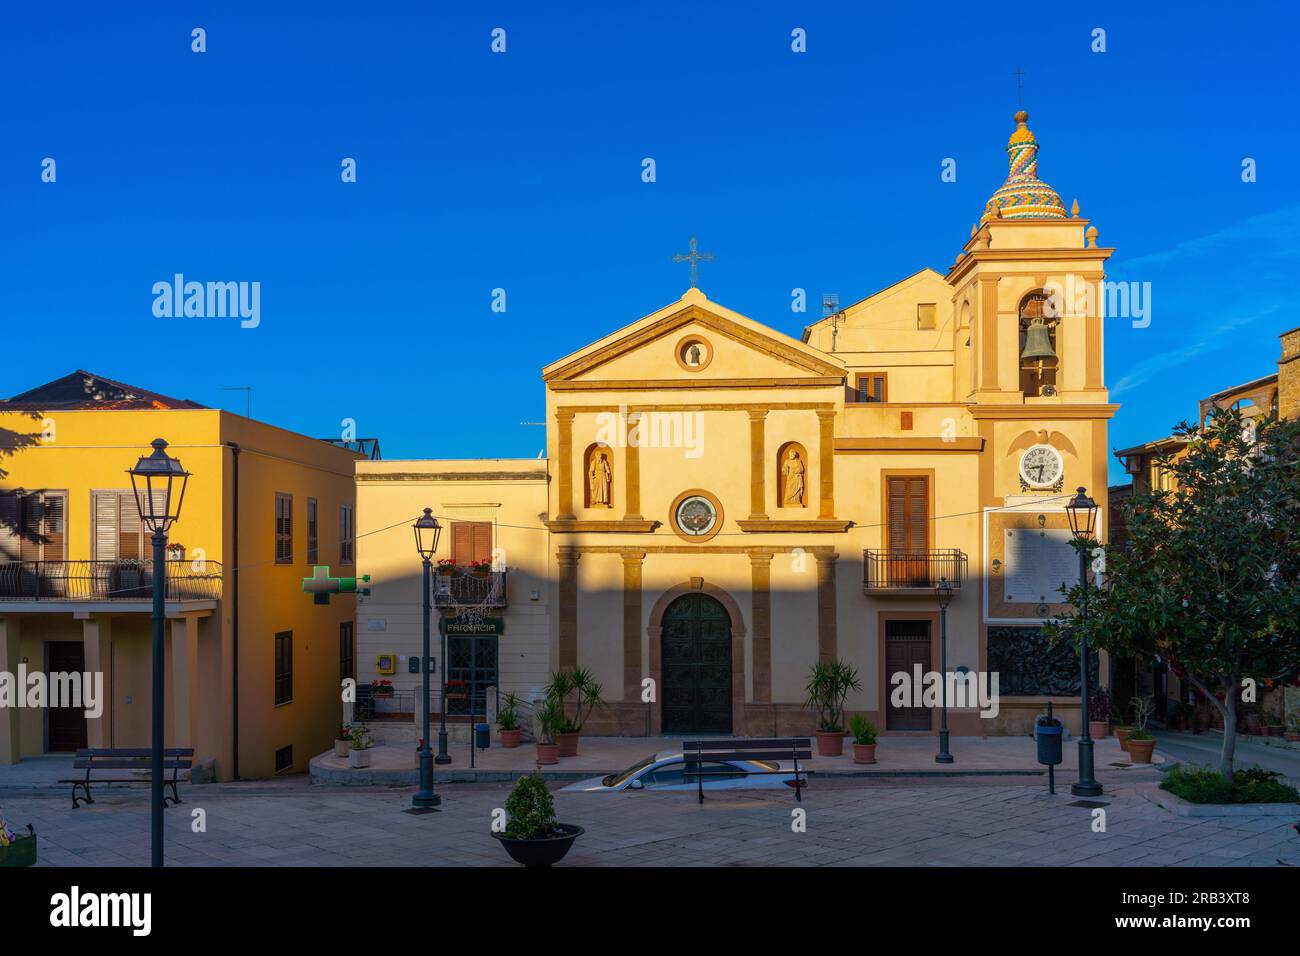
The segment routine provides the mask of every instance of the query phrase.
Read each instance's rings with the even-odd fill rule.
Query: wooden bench
[[[82,802],[94,804],[90,789],[91,783],[152,783],[152,777],[110,778],[90,778],[93,770],[142,770],[148,772],[152,771],[152,750],[147,748],[135,749],[80,749],[75,752],[74,769],[85,769],[85,776],[81,779],[65,779],[57,782],[73,784],[72,795],[74,810]],[[164,789],[164,807],[171,803],[180,803],[177,787],[179,769],[192,769],[195,750],[191,748],[169,748],[163,750],[163,769],[172,771],[170,780],[163,780],[164,788],[171,787],[171,797],[167,796]],[[78,787],[84,792],[84,797],[77,797]]]
[[[795,790],[797,802],[802,800],[801,792],[808,782],[799,767],[799,761],[812,759],[811,738],[796,737],[792,738],[763,738],[683,741],[683,753],[686,777],[695,776],[698,782],[698,798],[701,805],[704,800],[703,778],[710,776],[732,776],[738,772],[750,775],[794,774],[794,779],[785,782]],[[793,770],[770,770],[708,771],[700,769],[706,761],[751,761],[755,760],[793,760]]]

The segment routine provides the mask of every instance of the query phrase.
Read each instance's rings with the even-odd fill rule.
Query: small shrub
[[[1281,774],[1258,767],[1237,770],[1230,781],[1216,770],[1206,767],[1186,767],[1179,765],[1169,771],[1159,787],[1192,803],[1203,804],[1282,803],[1300,803],[1300,791],[1281,780]]]
[[[859,713],[853,716],[849,723],[849,729],[854,739],[854,743],[861,745],[869,745],[877,743],[878,729],[874,724]]]
[[[506,801],[507,825],[504,836],[514,839],[538,839],[554,835],[557,825],[553,799],[540,773],[536,772],[519,779]]]
[[[507,731],[519,730],[519,722],[518,709],[521,703],[514,692],[509,692],[507,696],[504,705],[498,713],[497,718],[500,729]]]

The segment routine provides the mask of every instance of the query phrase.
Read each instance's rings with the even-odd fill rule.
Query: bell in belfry
[[[1049,330],[1042,317],[1036,317],[1031,320],[1026,332],[1026,342],[1021,358],[1028,361],[1038,360],[1053,359],[1057,357],[1051,344]]]

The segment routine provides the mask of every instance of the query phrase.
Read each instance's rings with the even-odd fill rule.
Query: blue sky
[[[1123,406],[1110,431],[1115,448],[1164,433],[1205,394],[1273,371],[1280,332],[1300,324],[1293,289],[1300,253],[1294,42],[1300,15],[1283,4],[1212,7],[1091,3],[1068,12],[1039,4],[1030,18],[999,18],[989,6],[768,3],[682,5],[486,4],[447,13],[433,3],[141,2],[8,4],[0,12],[0,80],[5,91],[0,196],[5,225],[0,317],[17,360],[0,370],[0,394],[10,395],[80,367],[166,393],[242,412],[244,395],[222,387],[252,385],[253,416],[315,435],[335,435],[349,417],[391,457],[536,456],[543,410],[541,366],[679,297],[688,277],[671,259],[694,233],[718,261],[702,266],[701,285],[711,298],[796,337],[829,291],[850,302],[928,265],[945,272],[1004,171],[1020,66],[1043,176],[1099,228],[1113,278],[1152,282],[1152,325],[1107,321],[1107,382]],[[155,319],[151,286],[179,272],[191,279],[261,282],[261,326],[245,330],[233,319]],[[812,313],[790,312],[793,287],[808,289]],[[358,182],[340,182],[342,158],[357,159]],[[806,29],[808,53],[791,53],[790,31]],[[207,53],[190,52],[192,28],[207,30]],[[506,54],[490,53],[492,28],[506,29]],[[43,158],[57,160],[57,183],[40,182]],[[641,182],[642,158],[656,159],[657,183]],[[1244,157],[1257,160],[1258,182],[1241,182]],[[941,161],[957,159],[957,182],[941,182]],[[491,312],[492,289],[506,289],[507,312]],[[1106,29],[1106,53],[1090,51],[1095,27]]]

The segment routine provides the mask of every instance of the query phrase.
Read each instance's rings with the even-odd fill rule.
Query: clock
[[[1040,489],[1059,488],[1063,481],[1063,459],[1060,452],[1049,444],[1037,444],[1027,449],[1021,456],[1019,470],[1022,485],[1027,488]]]
[[[685,535],[697,537],[706,535],[713,529],[717,519],[716,510],[708,499],[700,495],[694,495],[685,499],[678,505],[675,516],[678,526]]]

